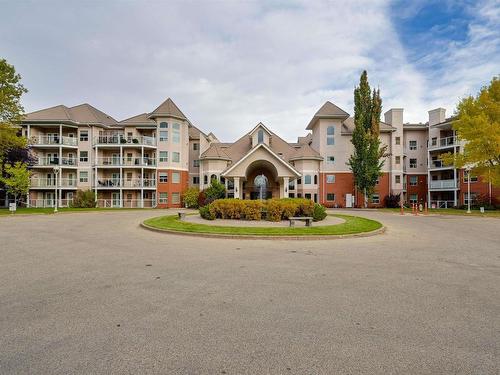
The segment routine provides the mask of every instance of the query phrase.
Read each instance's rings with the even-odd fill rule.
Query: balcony
[[[41,135],[35,136],[30,137],[29,142],[32,146],[57,146],[61,145],[65,146],[76,147],[78,146],[78,141],[76,137],[70,137],[64,136],[60,137],[57,135]]]
[[[115,168],[122,167],[156,167],[156,159],[152,158],[147,158],[135,157],[131,158],[125,157],[122,158],[118,157],[98,157],[96,161],[94,162],[94,166],[109,167],[117,167]]]
[[[458,183],[454,181],[456,180],[451,179],[447,180],[434,180],[430,181],[429,189],[433,189],[440,190],[444,190],[448,189],[453,190],[458,188]]]
[[[98,136],[94,138],[93,143],[94,146],[110,146],[108,145],[117,146],[145,146],[156,147],[156,138],[154,137],[145,136],[133,137],[129,138],[122,135],[110,135],[106,136]]]
[[[55,207],[55,199],[30,199],[28,202],[29,207],[40,208],[44,208]],[[58,207],[70,207],[73,201],[73,199],[62,199],[58,200]]]
[[[152,208],[156,207],[156,199],[135,199],[129,200],[125,199],[121,203],[119,198],[117,199],[97,199],[97,207],[104,208],[121,208],[119,207],[128,208]]]
[[[451,208],[455,206],[455,202],[452,200],[431,200],[430,203],[430,208],[434,208],[432,209],[439,208]]]
[[[76,158],[71,158],[65,157],[61,158],[55,157],[42,157],[37,159],[34,165],[34,166],[43,167],[53,167],[57,166],[68,167],[76,167],[78,163]]]
[[[97,178],[97,185],[93,187],[100,189],[121,189],[119,188],[128,189],[156,189],[156,179],[146,179],[136,178],[130,179],[108,178],[104,178],[100,177],[102,178]]]
[[[55,189],[57,185],[56,184],[56,178],[30,178],[30,189],[38,188],[51,189]],[[60,179],[58,187],[61,188],[76,188],[77,182],[75,178],[70,179],[66,178]]]
[[[458,139],[458,138],[454,136],[450,136],[450,137],[439,138],[431,140],[429,147],[429,150],[444,148],[446,148],[456,146],[461,144]]]
[[[443,163],[441,160],[431,160],[430,163],[429,168],[430,170],[437,169],[454,169],[454,166],[452,165]]]

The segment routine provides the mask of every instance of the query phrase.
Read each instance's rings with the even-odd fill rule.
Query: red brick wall
[[[354,182],[353,174],[349,172],[339,173],[332,172],[334,173],[320,173],[320,197],[319,202],[328,207],[334,207],[335,203],[339,207],[346,207],[346,194],[351,194],[355,195]],[[380,204],[374,204],[369,202],[369,207],[384,207],[384,199],[389,193],[390,182],[388,173],[384,173],[379,179],[379,183],[375,188],[375,192],[379,194],[380,200]],[[363,207],[363,195],[359,191],[356,195],[355,207]],[[335,183],[330,184],[326,183],[326,174],[335,174]],[[326,193],[335,193],[335,201],[326,201]]]
[[[490,196],[490,189],[489,184],[483,177],[479,176],[477,182],[470,182],[470,188],[471,194],[474,193],[488,197]],[[464,196],[468,190],[468,186],[467,179],[464,180],[464,170],[459,170],[459,184],[460,182],[459,200],[458,205],[460,206],[464,204]],[[492,205],[500,205],[500,187],[496,187],[492,186],[491,189]]]
[[[157,171],[157,208],[177,208],[182,207],[182,194],[189,186],[189,175],[188,171],[168,170],[161,169]],[[160,192],[168,192],[168,204],[159,204]],[[176,193],[176,192],[180,193],[181,200],[179,204],[172,204],[172,193]],[[168,183],[160,183],[160,172],[168,172]],[[180,172],[180,183],[172,183],[173,178],[172,175],[173,172]]]
[[[410,175],[405,175],[406,181],[406,185],[407,189],[406,193],[407,201],[408,203],[410,200],[410,194],[418,194],[418,202],[427,202],[427,193],[428,189],[427,184],[427,174],[421,174],[417,176],[417,186],[410,186]]]

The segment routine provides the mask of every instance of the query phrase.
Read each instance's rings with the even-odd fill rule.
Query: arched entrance
[[[243,199],[265,199],[276,198],[280,196],[280,186],[277,169],[272,163],[266,160],[258,160],[253,162],[247,167],[245,175],[246,179],[243,186]]]

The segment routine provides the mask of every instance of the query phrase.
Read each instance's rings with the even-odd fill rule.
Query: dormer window
[[[259,129],[258,132],[258,144],[260,144],[264,142],[264,131],[261,129]]]

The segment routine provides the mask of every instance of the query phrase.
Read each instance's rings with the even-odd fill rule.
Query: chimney
[[[384,116],[385,122],[394,127],[398,128],[398,129],[402,127],[403,123],[403,108],[393,108],[385,112]]]
[[[443,108],[437,108],[432,110],[428,111],[429,117],[429,126],[430,126],[444,122],[446,118],[446,110]]]

